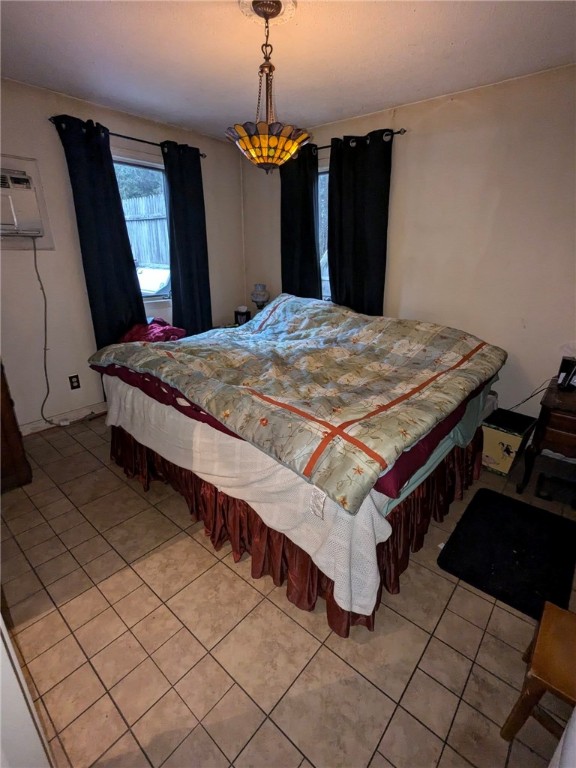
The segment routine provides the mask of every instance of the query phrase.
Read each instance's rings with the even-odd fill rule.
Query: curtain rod
[[[161,147],[160,143],[142,139],[130,136],[117,133],[110,131],[108,135],[129,140],[137,142],[154,146]],[[199,157],[206,158],[206,154],[201,152]]]
[[[402,128],[400,129],[391,133],[394,135],[403,135],[407,132],[406,129]],[[318,152],[319,151],[325,149],[330,149],[332,145],[324,145],[322,146],[317,147]]]
[[[110,136],[112,136],[129,140],[136,142],[150,145],[154,146],[161,147],[160,143],[142,139],[109,131],[108,132]],[[50,116],[49,121],[54,124],[55,122],[54,118]],[[206,154],[201,152],[199,157],[206,158]]]
[[[110,135],[113,136],[130,140],[159,147],[162,146],[158,143],[129,136],[116,133],[109,131]],[[393,135],[404,135],[407,131],[403,128],[392,132]],[[325,145],[323,146],[317,147],[317,151],[324,149],[329,149],[332,145]],[[201,158],[205,158],[207,154],[200,153]]]

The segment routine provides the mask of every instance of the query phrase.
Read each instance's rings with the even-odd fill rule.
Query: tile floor
[[[444,524],[431,526],[424,549],[414,555],[396,596],[385,594],[374,634],[357,627],[346,641],[329,632],[322,605],[309,615],[294,608],[268,578],[252,581],[247,559],[235,565],[228,548],[214,553],[199,524],[192,524],[183,500],[159,482],[147,494],[109,461],[109,433],[101,418],[24,438],[34,471],[33,483],[2,495],[2,583],[14,626],[12,633],[35,704],[58,765],[76,768],[207,767],[326,768],[390,768],[545,768],[555,747],[555,739],[531,718],[511,745],[499,738],[499,730],[520,689],[525,668],[520,656],[533,634],[533,621],[439,570],[435,558],[476,489],[482,485],[514,494],[514,481],[486,473],[463,501],[454,504]],[[523,498],[562,514],[573,515],[569,507],[534,499],[528,491]],[[546,706],[564,721],[570,712],[551,697]]]

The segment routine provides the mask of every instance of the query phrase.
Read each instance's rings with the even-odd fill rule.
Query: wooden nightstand
[[[553,378],[541,401],[541,409],[535,429],[532,442],[524,453],[525,469],[524,475],[516,489],[518,493],[522,493],[530,479],[536,457],[545,449],[550,450],[568,458],[576,458],[576,391],[568,392],[558,389],[557,380]]]
[[[1,369],[1,490],[4,492],[31,482],[32,478],[32,471],[24,450],[21,433],[14,414],[13,403],[5,377],[3,365]]]

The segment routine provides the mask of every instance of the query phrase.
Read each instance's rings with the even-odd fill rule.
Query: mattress
[[[254,320],[238,328],[214,330],[176,342],[115,344],[91,356],[90,365],[103,372],[123,368],[160,381],[161,387],[174,388],[181,396],[241,438],[322,491],[353,516],[383,474],[387,474],[401,458],[496,375],[506,357],[506,352],[463,331],[421,321],[365,316],[329,303],[281,294]]]
[[[139,389],[127,384],[116,377],[104,376],[103,381],[109,405],[107,424],[124,428],[138,441],[178,466],[190,470],[228,495],[246,501],[268,526],[283,533],[308,554],[321,571],[334,581],[334,597],[339,606],[345,610],[368,615],[374,610],[380,579],[376,555],[376,545],[391,536],[391,528],[385,517],[393,507],[413,491],[456,445],[463,446],[469,442],[482,418],[488,387],[467,403],[463,418],[439,443],[426,463],[406,483],[396,500],[374,489],[366,496],[356,515],[350,515],[318,488],[252,445],[215,429],[206,423],[192,419],[171,407],[156,401]]]
[[[398,498],[405,483],[427,460],[441,440],[457,425],[464,415],[468,402],[476,397],[483,388],[482,385],[470,395],[427,434],[416,443],[401,454],[393,465],[380,475],[373,487],[390,498]],[[105,367],[94,366],[100,373],[116,377],[128,384],[141,390],[155,400],[171,407],[188,417],[203,422],[228,435],[240,439],[241,437],[228,429],[214,417],[183,396],[180,391],[157,378],[148,374],[143,374],[122,366],[110,365]],[[492,381],[485,385],[490,389]]]

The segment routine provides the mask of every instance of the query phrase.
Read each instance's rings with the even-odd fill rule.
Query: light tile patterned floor
[[[520,656],[533,634],[533,621],[438,569],[436,558],[477,487],[487,486],[514,495],[515,481],[487,473],[452,509],[444,523],[431,526],[424,548],[416,554],[402,578],[400,595],[384,595],[374,633],[356,627],[345,641],[329,631],[322,604],[311,615],[297,610],[269,578],[252,580],[248,560],[235,565],[228,546],[214,553],[199,524],[193,524],[183,501],[166,486],[157,482],[147,494],[109,461],[109,432],[101,418],[27,437],[25,444],[34,469],[33,483],[2,496],[2,581],[14,626],[13,636],[34,701],[59,766],[111,768],[167,767],[363,768],[463,768],[545,768],[557,742],[531,718],[511,746],[500,738],[499,729],[517,696],[525,668]],[[522,499],[563,515],[575,515],[567,506],[533,498],[534,480]],[[570,714],[561,703],[548,696],[547,708],[563,721]]]

